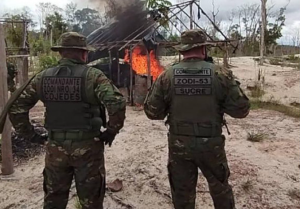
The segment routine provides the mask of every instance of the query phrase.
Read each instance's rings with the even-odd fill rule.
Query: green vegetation
[[[260,85],[256,84],[253,88],[250,89],[250,96],[254,98],[261,98],[265,93],[265,92]]]
[[[76,195],[75,204],[74,205],[75,209],[82,209],[82,207],[80,203],[79,199]]]
[[[300,108],[298,108],[281,104],[276,101],[270,100],[270,101],[252,100],[251,103],[251,109],[265,109],[270,110],[277,111],[291,117],[298,118],[300,118]]]
[[[300,69],[300,57],[298,57],[294,55],[288,55],[290,56],[285,57],[287,56],[279,57],[274,57],[269,59],[269,63],[272,65],[277,65],[283,67],[291,67],[296,69]]]

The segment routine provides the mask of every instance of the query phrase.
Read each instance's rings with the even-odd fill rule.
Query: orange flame
[[[132,52],[132,69],[138,74],[143,75],[147,75],[148,73],[147,68],[148,70],[147,59],[147,55],[143,55],[142,50],[142,48],[138,46],[139,47],[135,47]],[[150,67],[151,75],[153,78],[153,80],[157,80],[156,79],[163,70],[163,68],[155,57],[154,51],[152,49],[150,52]],[[129,51],[127,48],[125,52],[124,62],[130,63],[130,60]]]

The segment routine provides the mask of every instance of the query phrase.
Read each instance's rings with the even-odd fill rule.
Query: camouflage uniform
[[[12,94],[16,89],[16,85],[14,79],[17,73],[17,71],[15,67],[12,63],[8,62],[7,63],[7,72],[8,70],[7,81],[8,89]]]
[[[78,196],[83,209],[102,209],[105,189],[104,144],[100,132],[100,128],[104,122],[99,115],[100,110],[103,114],[103,109],[99,109],[99,104],[104,104],[108,112],[109,120],[106,131],[111,132],[115,136],[122,127],[125,119],[125,111],[126,105],[125,100],[119,91],[103,73],[97,69],[88,67],[81,61],[63,58],[59,62],[57,67],[45,70],[36,76],[21,95],[12,106],[9,112],[10,119],[14,127],[18,133],[30,139],[34,138],[35,134],[32,126],[29,121],[29,111],[39,100],[43,101],[46,108],[45,117],[46,115],[45,124],[49,134],[48,142],[46,148],[45,168],[43,172],[44,178],[44,209],[65,209],[68,201],[69,190],[74,176]],[[62,35],[61,40],[63,46],[55,47],[51,50],[57,51],[61,48],[78,48],[87,50],[84,37],[76,33],[69,32]],[[53,94],[47,90],[49,86],[49,82],[57,81],[58,83],[50,84],[56,89],[61,88],[59,82],[62,82],[65,78],[69,79],[68,88],[78,92],[76,96],[65,93],[58,99],[46,99]],[[82,87],[73,85],[70,82],[74,80],[74,75],[68,77],[58,74],[62,72],[76,74],[78,70],[84,73]],[[84,95],[94,102],[82,102]],[[66,97],[74,99],[68,101],[63,99]],[[82,100],[76,100],[76,97],[82,97]],[[62,90],[64,93],[68,90]]]
[[[243,118],[248,115],[250,106],[248,99],[239,87],[239,82],[234,79],[232,72],[200,59],[195,58],[186,59],[166,70],[158,77],[148,94],[145,103],[144,110],[148,118],[154,120],[162,120],[167,116],[167,123],[169,127],[168,139],[169,151],[168,169],[173,203],[176,209],[195,209],[196,187],[199,168],[206,179],[208,183],[210,192],[216,209],[230,209],[234,208],[234,199],[232,189],[228,182],[228,178],[230,174],[224,149],[225,143],[225,138],[222,134],[222,127],[224,123],[223,117],[224,113],[228,114],[235,118]],[[181,37],[181,41],[182,45],[176,47],[179,51],[183,51],[207,44],[205,34],[200,30],[184,31]]]

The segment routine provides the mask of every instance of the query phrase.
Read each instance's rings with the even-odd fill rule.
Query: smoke
[[[152,25],[154,21],[150,18],[147,18],[148,12],[145,8],[145,2],[140,0],[90,0],[94,5],[99,7],[104,5],[106,15],[109,19],[106,25],[98,29],[92,33],[87,37],[89,44],[93,45],[102,44],[108,42],[127,40],[133,39],[136,35],[136,38],[141,38],[145,36],[150,33],[151,29],[150,25]]]

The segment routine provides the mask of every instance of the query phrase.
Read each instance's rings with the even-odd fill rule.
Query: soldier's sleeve
[[[218,81],[219,79],[219,89],[217,89],[218,94],[221,101],[221,105],[222,111],[223,112],[235,118],[245,118],[249,113],[250,107],[250,103],[248,98],[244,93],[240,86],[240,83],[234,77],[232,71],[219,67],[216,70]]]
[[[91,73],[95,80],[94,82],[95,84],[95,94],[98,101],[103,103],[107,110],[109,118],[109,122],[106,128],[114,133],[118,133],[121,128],[123,127],[125,118],[126,106],[126,101],[125,99],[118,89],[113,85],[112,81],[107,78],[104,74],[104,73],[97,69],[93,69],[92,68]]]
[[[152,86],[149,92],[148,93],[144,103],[144,111],[148,118],[152,120],[162,120],[167,116],[171,98],[170,90],[171,86],[171,82],[169,77],[168,74],[168,70],[165,70],[165,71],[161,73]]]
[[[41,75],[37,75],[30,83],[26,88],[21,94],[17,100],[13,103],[9,111],[9,118],[11,122],[17,133],[25,138],[29,138],[33,136],[35,132],[33,127],[29,119],[29,110],[37,103],[39,99],[36,90],[36,83],[38,78],[39,80],[40,76]]]

